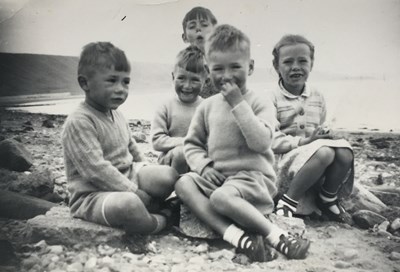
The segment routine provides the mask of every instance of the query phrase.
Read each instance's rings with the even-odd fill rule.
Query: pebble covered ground
[[[25,220],[0,219],[0,239],[5,237],[18,245],[15,251],[18,264],[11,257],[8,265],[0,266],[0,271],[30,271],[34,272],[45,271],[79,271],[164,271],[168,272],[191,271],[321,271],[385,271],[400,272],[400,243],[399,238],[377,229],[363,230],[336,223],[306,221],[307,230],[306,237],[312,241],[309,256],[304,260],[287,260],[280,254],[276,260],[265,263],[250,263],[245,256],[235,254],[234,249],[222,241],[217,240],[210,241],[185,237],[175,230],[161,234],[147,237],[146,253],[137,254],[128,248],[119,248],[104,244],[95,244],[88,246],[77,244],[73,246],[59,245],[49,245],[42,241],[32,244],[24,244],[17,235],[19,229],[24,229]],[[54,191],[61,201],[68,199],[64,170],[60,134],[65,117],[15,112],[1,112],[0,132],[2,137],[7,138],[13,137],[22,142],[33,155],[34,164],[28,172],[19,173],[0,169],[0,189],[8,188],[21,179],[43,178],[43,172],[55,183]],[[356,158],[356,178],[367,187],[388,186],[400,188],[400,135],[363,132],[344,133],[354,147]],[[148,121],[131,120],[131,127],[138,140],[143,139],[139,144],[149,160],[155,162],[157,153],[152,150],[148,140],[150,126]],[[399,214],[394,214],[392,219]],[[44,126],[44,122],[50,122]]]

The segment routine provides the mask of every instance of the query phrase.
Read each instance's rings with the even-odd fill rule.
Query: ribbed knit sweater
[[[132,138],[128,123],[123,116],[118,110],[112,110],[107,114],[97,110],[83,102],[77,108],[73,113],[69,115],[65,122],[62,134],[62,141],[66,174],[68,182],[68,189],[71,194],[70,207],[82,194],[99,191],[130,191],[135,192],[137,189],[137,184],[132,181],[133,177],[132,164],[135,161],[145,161],[144,157],[138,149],[136,142]]]

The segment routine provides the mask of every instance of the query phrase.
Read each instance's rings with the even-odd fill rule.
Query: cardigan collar
[[[291,93],[285,89],[282,83],[282,80],[279,80],[279,88],[282,94],[288,98],[295,99],[299,97],[309,97],[310,95],[310,90],[307,86],[307,83],[305,86],[303,92],[299,95],[295,95]]]

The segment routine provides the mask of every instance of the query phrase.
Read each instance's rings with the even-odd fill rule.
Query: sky
[[[272,69],[272,48],[283,35],[291,33],[303,35],[314,43],[316,50],[314,69],[326,73],[355,76],[363,75],[397,79],[400,72],[400,0],[201,0],[143,0],[139,1],[127,0],[70,0],[66,1],[54,0],[0,0],[0,52],[45,54],[78,56],[83,46],[91,41],[110,41],[124,50],[132,62],[172,63],[178,51],[186,47],[181,38],[182,30],[182,20],[186,12],[197,5],[209,8],[217,18],[219,23],[232,24],[246,33],[252,42],[252,55],[258,67]]]

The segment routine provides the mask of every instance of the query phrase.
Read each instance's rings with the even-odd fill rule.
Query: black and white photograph
[[[400,0],[68,0],[0,0],[0,271],[55,272],[132,272],[147,271],[180,272],[193,271],[400,272],[400,70]]]

